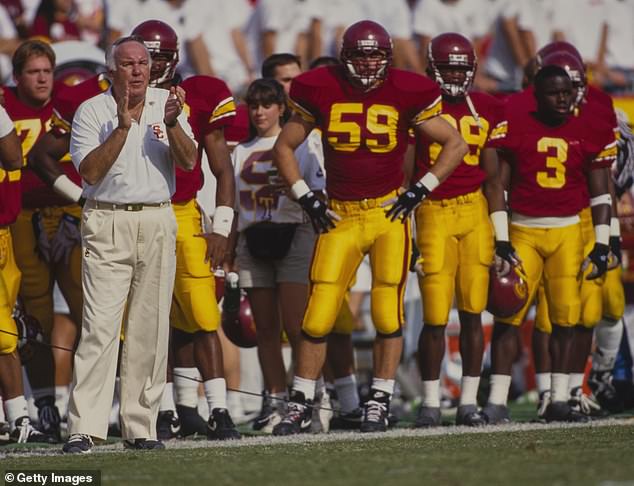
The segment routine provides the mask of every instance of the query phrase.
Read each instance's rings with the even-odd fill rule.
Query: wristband
[[[67,175],[63,174],[56,178],[52,186],[55,191],[69,199],[74,202],[78,202],[80,200],[83,191],[82,188],[69,179]]]
[[[174,128],[177,124],[178,123],[178,119],[176,118],[173,123],[169,124],[165,121],[165,118],[163,121],[166,127],[170,128]]]
[[[295,199],[299,199],[303,196],[311,192],[311,190],[303,179],[300,179],[294,183],[291,187],[291,192]]]
[[[619,237],[621,236],[620,227],[620,221],[617,217],[612,217],[610,221],[610,236],[613,237]]]
[[[429,192],[432,192],[440,183],[439,179],[431,172],[427,172],[419,181]]]
[[[234,212],[233,208],[226,206],[218,206],[215,210],[212,225],[212,232],[223,236],[228,237],[231,231],[234,216]]]
[[[599,224],[594,226],[595,235],[595,239],[596,243],[607,245],[609,244],[610,232],[610,225],[606,224]]]
[[[600,205],[606,204],[607,205],[611,205],[612,201],[611,195],[609,193],[605,193],[590,199],[590,206],[593,207]]]
[[[494,228],[496,241],[510,241],[509,235],[508,222],[508,216],[506,211],[499,210],[501,211],[496,211],[490,214],[490,218]]]

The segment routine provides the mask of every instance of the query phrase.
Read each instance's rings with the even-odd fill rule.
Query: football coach
[[[125,37],[115,42],[105,55],[112,89],[83,102],[73,120],[70,148],[72,160],[83,180],[83,195],[86,199],[81,223],[83,306],[82,333],[75,356],[69,411],[69,438],[62,449],[66,453],[90,453],[94,438],[105,439],[115,382],[120,335],[123,330],[124,339],[120,362],[121,394],[121,426],[125,447],[135,449],[163,449],[163,444],[156,439],[156,422],[160,400],[165,382],[168,349],[169,315],[175,272],[176,221],[169,201],[175,189],[175,164],[187,170],[192,170],[196,160],[197,148],[183,109],[185,92],[177,87],[169,91],[148,87],[151,58],[141,38]]]

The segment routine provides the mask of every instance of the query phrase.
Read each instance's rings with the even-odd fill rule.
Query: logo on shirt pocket
[[[165,140],[166,136],[161,124],[154,124],[150,126],[154,135],[154,139],[159,140]]]

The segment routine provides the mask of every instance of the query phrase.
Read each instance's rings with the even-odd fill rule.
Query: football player
[[[374,376],[369,397],[364,406],[364,415],[360,430],[366,432],[387,430],[390,398],[394,390],[394,378],[402,350],[403,296],[410,258],[410,234],[409,213],[460,164],[468,148],[456,130],[440,117],[442,102],[438,86],[426,77],[391,68],[392,40],[383,27],[373,21],[360,21],[349,27],[344,34],[341,55],[342,65],[322,68],[304,73],[294,79],[291,86],[289,102],[295,113],[283,129],[273,149],[274,163],[319,234],[310,271],[310,296],[303,322],[297,363],[287,413],[273,431],[274,435],[287,435],[307,431],[310,427],[315,384],[325,361],[326,337],[331,331],[349,285],[364,255],[369,253],[373,274],[371,314],[377,333],[374,348]],[[327,179],[326,191],[330,199],[328,205],[317,198],[300,177],[294,151],[316,126],[321,129]],[[398,191],[404,180],[403,163],[408,131],[412,126],[418,134],[426,136],[442,145],[436,164],[421,180],[399,195]]]
[[[46,341],[58,344],[59,338],[53,330],[53,283],[57,281],[69,305],[73,319],[79,323],[81,319],[81,298],[79,238],[78,219],[80,211],[79,206],[71,204],[42,182],[35,172],[27,164],[27,158],[34,144],[50,128],[52,111],[53,70],[55,66],[55,55],[50,46],[40,41],[32,40],[22,44],[13,56],[13,66],[16,88],[4,88],[5,106],[21,139],[25,167],[21,179],[23,208],[11,229],[17,264],[22,273],[20,292],[27,313],[37,319],[43,328]],[[55,405],[55,385],[57,373],[50,347],[40,347],[34,358],[26,366],[36,404],[41,428],[46,432],[59,438],[60,415]],[[69,374],[67,369],[61,371],[63,375]]]
[[[489,218],[506,218],[503,189],[497,176],[498,162],[496,150],[487,146],[492,131],[502,117],[503,104],[488,94],[470,91],[477,65],[474,48],[468,38],[456,33],[446,33],[433,38],[428,47],[428,76],[436,81],[441,88],[443,99],[443,118],[458,130],[470,148],[459,167],[416,210],[416,242],[420,252],[418,265],[419,283],[423,304],[424,325],[419,340],[418,356],[423,386],[423,400],[415,424],[418,428],[440,425],[440,369],[445,351],[445,330],[455,293],[460,319],[460,351],[462,359],[462,373],[460,402],[456,416],[456,425],[485,425],[477,409],[477,397],[484,345],[480,314],[486,307],[490,265],[493,260],[493,229]],[[424,140],[417,149],[415,178],[419,179],[435,164],[440,148],[438,144]]]
[[[616,152],[613,128],[608,124],[590,124],[571,113],[575,95],[571,78],[565,69],[554,65],[540,68],[535,77],[534,88],[537,111],[507,109],[505,119],[495,128],[491,144],[503,154],[500,178],[509,188],[509,207],[513,214],[509,240],[506,218],[495,222],[496,241],[495,262],[499,273],[514,271],[521,265],[527,280],[529,297],[522,310],[508,318],[496,317],[491,347],[492,375],[489,399],[482,412],[489,424],[510,421],[506,403],[511,377],[511,365],[517,353],[517,327],[521,324],[543,276],[552,330],[550,346],[551,370],[551,402],[544,413],[546,421],[569,421],[586,420],[583,416],[572,411],[568,404],[569,367],[573,341],[573,328],[579,321],[581,310],[579,278],[598,279],[607,271],[610,207],[606,168],[614,161]],[[588,203],[589,193],[596,242],[585,259],[579,213]]]
[[[0,388],[10,429],[10,438],[18,443],[33,442],[55,443],[55,438],[42,433],[31,425],[24,395],[22,379],[22,365],[17,351],[18,339],[18,330],[12,314],[17,298],[21,275],[16,264],[9,227],[18,216],[21,204],[20,181],[20,170],[23,164],[21,145],[13,124],[4,108],[0,107]]]
[[[240,436],[227,410],[222,350],[217,331],[220,324],[220,314],[215,302],[215,281],[212,269],[223,266],[228,248],[228,239],[234,216],[235,185],[230,155],[224,136],[224,129],[235,115],[235,102],[226,84],[219,79],[207,76],[193,76],[182,82],[178,88],[185,91],[185,109],[195,137],[199,144],[199,156],[193,172],[176,169],[176,192],[171,200],[178,224],[176,245],[177,261],[175,285],[170,318],[172,333],[171,338],[175,371],[189,373],[193,369],[200,372],[210,413],[206,434],[209,439],[238,439]],[[173,90],[175,68],[178,61],[178,39],[173,29],[165,23],[157,20],[148,20],[135,27],[131,34],[142,38],[152,57],[150,85]],[[196,195],[203,182],[201,165],[203,148],[207,156],[212,173],[217,179],[216,206],[211,233],[205,233],[202,226],[203,214],[196,201]],[[191,409],[197,396],[197,383],[194,378],[182,393]],[[167,386],[164,393],[169,401],[172,393],[171,387]]]

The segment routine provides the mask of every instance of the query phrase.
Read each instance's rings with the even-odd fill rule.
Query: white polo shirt
[[[83,181],[84,197],[98,201],[116,203],[155,203],[169,200],[175,191],[175,179],[174,164],[170,157],[166,128],[163,122],[165,104],[170,92],[164,89],[148,88],[144,107],[139,123],[133,121],[124,145],[118,157],[103,179],[94,185],[90,185]],[[76,113],[72,125],[70,151],[73,163],[78,170],[83,159],[98,146],[104,143],[118,125],[117,106],[110,89],[82,103]],[[193,141],[193,133],[183,111],[178,118],[180,125]]]
[[[10,118],[4,107],[0,106],[0,138],[7,136],[14,128],[13,122]]]

